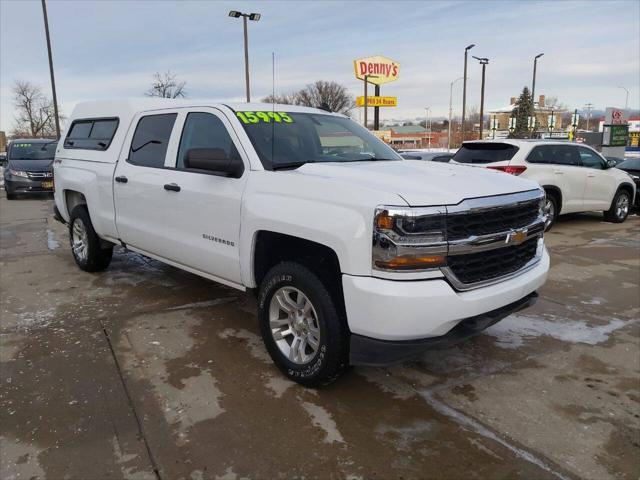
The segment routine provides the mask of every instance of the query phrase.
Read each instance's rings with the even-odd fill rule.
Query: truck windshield
[[[483,164],[495,162],[511,160],[518,150],[518,147],[505,143],[465,143],[456,153],[452,160],[460,163]]]
[[[271,170],[290,168],[296,168],[306,163],[323,162],[342,162],[402,160],[393,150],[364,128],[348,118],[324,114],[264,111],[260,112],[238,111],[236,114],[254,147],[264,167]]]
[[[12,144],[9,154],[9,160],[45,160],[54,159],[57,142],[53,141],[51,142],[32,142],[34,143],[26,142],[21,142]]]

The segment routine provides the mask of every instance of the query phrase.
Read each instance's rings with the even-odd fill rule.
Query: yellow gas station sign
[[[397,97],[389,96],[367,96],[367,107],[397,107]],[[364,96],[358,96],[356,99],[356,104],[359,108],[364,106]]]

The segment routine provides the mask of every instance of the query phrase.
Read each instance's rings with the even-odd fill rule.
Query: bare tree
[[[267,103],[272,103],[293,105],[297,104],[298,92],[290,92],[277,95],[279,94],[274,95],[270,95],[262,99],[262,102]]]
[[[153,76],[153,80],[151,88],[144,94],[150,97],[173,98],[184,98],[186,95],[184,88],[187,82],[183,81],[178,81],[177,76],[169,71],[164,73],[156,72]]]
[[[354,98],[348,94],[346,87],[335,82],[320,80],[308,85],[298,93],[297,103],[300,105],[328,109],[333,112],[346,113],[353,109],[355,106]]]
[[[43,94],[40,87],[27,81],[16,80],[12,89],[14,97],[14,105],[16,110],[12,132],[12,136],[32,138],[37,137],[56,137],[55,116],[53,102]]]
[[[320,80],[308,85],[304,88],[296,92],[285,93],[278,95],[270,95],[261,100],[266,103],[275,103],[299,105],[327,109],[333,112],[347,113],[355,107],[355,103],[353,97],[348,94],[346,87],[332,81],[324,81]]]

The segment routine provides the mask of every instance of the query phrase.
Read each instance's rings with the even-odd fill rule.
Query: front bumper
[[[350,365],[379,366],[388,366],[414,357],[428,350],[446,348],[474,336],[511,314],[533,305],[537,301],[538,295],[535,291],[517,301],[484,314],[462,320],[456,326],[443,336],[412,340],[398,341],[381,340],[353,334],[350,341]]]
[[[529,269],[498,283],[468,291],[456,291],[444,278],[414,281],[398,281],[367,277],[344,275],[342,279],[346,311],[350,330],[353,335],[377,340],[392,341],[422,340],[445,335],[463,320],[488,314],[504,307],[518,302],[540,288],[546,280],[550,263],[548,252],[541,241],[541,253],[539,261]]]
[[[53,192],[53,178],[38,179],[38,180],[10,175],[6,175],[4,181],[4,187],[7,193],[13,194],[16,193],[43,192]]]

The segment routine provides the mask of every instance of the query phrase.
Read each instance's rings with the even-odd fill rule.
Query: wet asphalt
[[[66,228],[52,219],[52,199],[40,196],[7,202],[2,191],[0,202],[0,479],[140,479],[343,478],[348,479],[603,478],[638,479],[640,469],[640,216],[631,216],[625,224],[605,224],[597,213],[563,218],[546,237],[553,261],[549,279],[536,306],[507,318],[472,340],[448,349],[430,352],[413,362],[389,368],[354,368],[330,388],[307,390],[287,380],[274,368],[259,338],[255,301],[248,295],[118,248],[108,271],[91,275],[77,269],[71,256]]]

